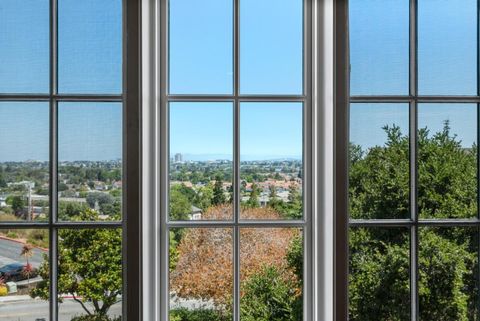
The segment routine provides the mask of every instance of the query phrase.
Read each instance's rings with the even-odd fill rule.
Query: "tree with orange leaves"
[[[179,244],[176,248],[177,262],[170,275],[170,289],[178,298],[193,299],[211,303],[218,309],[229,313],[232,305],[233,283],[233,228],[190,228],[183,230],[183,236]],[[289,263],[289,251],[294,240],[301,238],[301,231],[296,228],[245,228],[240,230],[240,268],[241,296],[252,295],[245,292],[255,287],[249,281],[266,273],[278,275],[280,282],[289,286],[289,300],[294,301],[301,297],[301,282],[294,268]],[[241,215],[243,219],[279,219],[282,217],[272,208],[249,208],[242,208]],[[232,207],[225,205],[210,208],[204,213],[203,219],[218,220],[231,218]]]

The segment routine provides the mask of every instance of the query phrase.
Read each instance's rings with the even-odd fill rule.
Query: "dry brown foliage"
[[[231,304],[233,285],[233,230],[229,228],[195,228],[186,230],[178,247],[179,258],[175,269],[170,275],[170,289],[180,297],[200,299],[211,299],[217,304]],[[287,267],[286,256],[291,241],[300,231],[295,228],[245,228],[240,231],[241,247],[240,251],[241,269],[240,273],[241,281],[248,279],[251,275],[259,271],[266,265],[272,265],[283,268]],[[279,214],[268,208],[253,208],[242,211],[242,218],[259,219],[276,219],[280,218]],[[211,208],[203,215],[202,219],[228,219],[231,215],[232,207],[224,205]],[[284,277],[294,278],[294,274],[289,270]]]

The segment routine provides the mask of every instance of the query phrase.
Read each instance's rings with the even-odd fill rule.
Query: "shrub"
[[[243,285],[242,290],[244,294],[241,299],[241,319],[245,321],[296,321],[302,319],[301,310],[302,300],[296,283],[286,270],[280,269],[274,266],[265,266],[262,271],[251,276]]]
[[[18,238],[18,234],[15,232],[10,231],[7,233],[7,237],[15,239]]]

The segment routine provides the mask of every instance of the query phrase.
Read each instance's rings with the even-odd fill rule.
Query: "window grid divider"
[[[49,52],[50,56],[49,66],[50,76],[50,136],[50,153],[49,157],[50,173],[50,197],[49,228],[49,277],[50,281],[49,286],[49,316],[51,321],[58,321],[58,235],[57,230],[53,225],[57,220],[58,184],[58,105],[54,96],[58,90],[58,0],[50,0],[50,28],[50,48]]]
[[[479,47],[480,43],[480,34],[479,30],[480,18],[480,1],[477,0],[477,33],[476,31],[477,47],[476,57],[477,65],[477,96],[480,96],[480,51]],[[480,157],[478,149],[477,150],[477,202],[477,220],[480,221]],[[477,273],[476,277],[477,287],[480,282],[480,225],[476,225],[476,233],[478,245],[477,254]],[[477,127],[477,147],[480,142],[480,101],[477,101],[477,121],[476,119]],[[477,318],[480,311],[480,300],[477,299]]]

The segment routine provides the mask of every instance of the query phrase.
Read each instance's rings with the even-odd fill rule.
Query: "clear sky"
[[[122,0],[59,0],[58,67],[58,85],[60,93],[100,94],[120,94],[122,89]],[[49,93],[49,0],[0,0],[0,93]],[[105,103],[81,103],[75,104],[65,103],[59,105],[59,160],[114,160],[122,157],[122,114],[121,105]],[[48,160],[49,150],[49,110],[48,103],[17,102],[13,103],[2,102],[0,106],[0,161]]]
[[[233,8],[231,0],[171,0],[170,51],[170,92],[177,94],[231,94],[233,85]],[[302,0],[240,0],[240,89],[242,94],[298,94],[302,93]],[[59,90],[63,93],[120,93],[122,85],[121,0],[59,0]],[[408,0],[350,0],[351,50],[351,94],[404,95],[408,93]],[[476,0],[419,0],[419,90],[421,94],[476,94]],[[48,0],[0,0],[0,93],[48,93],[49,81],[48,69],[49,52]],[[93,160],[116,159],[121,157],[121,113],[117,104],[83,104],[60,108],[59,121],[59,156],[65,160]],[[302,105],[272,104],[241,105],[241,159],[301,157],[302,127]],[[171,153],[179,152],[193,159],[232,158],[232,106],[228,103],[179,104],[171,107]],[[48,107],[43,103],[1,103],[0,108],[0,161],[33,159],[48,160]],[[396,124],[406,128],[408,121],[408,108],[401,105],[372,104],[351,107],[351,140],[365,147],[381,144],[386,140],[381,126]],[[438,130],[447,118],[454,133],[469,147],[476,137],[476,112],[473,106],[447,105],[419,106],[419,126]]]
[[[418,17],[418,86],[420,95],[475,95],[477,86],[477,39],[477,0],[419,0]],[[350,0],[351,95],[408,95],[409,33],[409,0]],[[350,137],[352,141],[365,147],[384,144],[386,138],[382,126],[395,124],[401,128],[403,133],[408,134],[408,106],[399,104],[360,104],[351,106],[350,125]],[[421,104],[418,109],[418,124],[420,128],[428,127],[431,133],[441,130],[446,119],[450,122],[451,132],[457,136],[465,147],[470,147],[476,140],[476,106],[457,104]]]
[[[185,160],[209,160],[222,159],[233,160],[233,103],[170,103],[170,154],[182,153]],[[303,117],[302,103],[241,103],[240,108],[240,155],[242,161],[265,159],[293,158],[300,159],[302,154],[302,132],[301,125]]]

